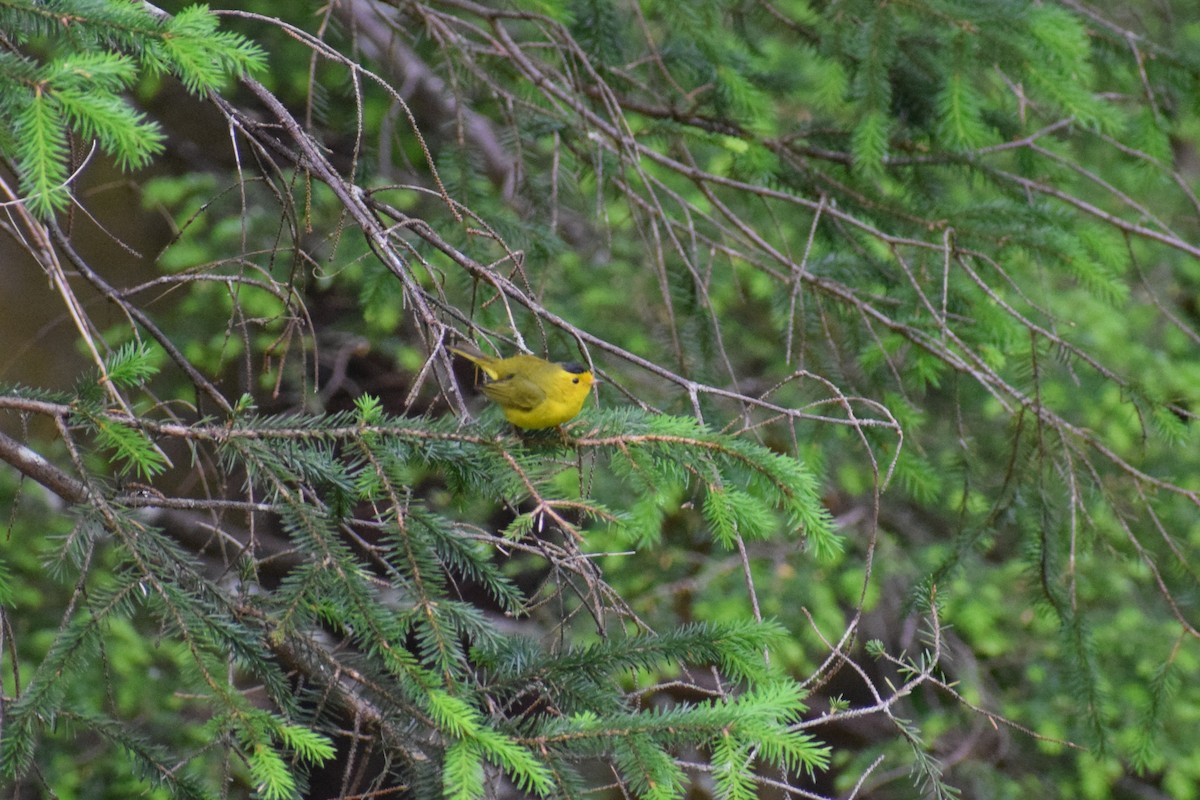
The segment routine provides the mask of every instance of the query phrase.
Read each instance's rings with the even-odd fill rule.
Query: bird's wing
[[[531,411],[546,400],[546,393],[533,381],[526,377],[518,375],[507,375],[498,380],[486,382],[480,387],[485,394],[504,408],[522,411]]]

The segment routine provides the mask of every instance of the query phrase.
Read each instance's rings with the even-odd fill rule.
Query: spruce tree
[[[1200,68],[1185,4],[1106,9],[1075,2],[673,2],[596,0],[526,3],[336,1],[320,8],[249,2],[236,12],[102,0],[26,1],[0,7],[0,137],[8,235],[54,324],[17,342],[0,374],[0,493],[9,530],[0,551],[1,777],[18,797],[714,797],[1105,796],[1121,791],[1191,796],[1200,778],[1188,735],[1200,698],[1185,678],[1197,656],[1196,572],[1199,202],[1193,189]],[[448,349],[464,346],[583,362],[604,380],[579,417],[553,431],[517,431],[473,388],[478,377]]]

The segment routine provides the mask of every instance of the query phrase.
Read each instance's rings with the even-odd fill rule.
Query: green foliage
[[[702,506],[715,540],[724,547],[732,548],[739,538],[760,539],[799,532],[818,559],[830,559],[841,549],[841,540],[819,500],[815,476],[799,459],[774,453],[745,439],[716,434],[688,418],[659,415],[647,417],[627,409],[587,417],[594,430],[587,440],[619,448],[610,455],[614,475],[631,487],[650,486],[658,512],[641,521],[650,526],[656,525],[663,509],[663,492],[694,479],[706,487]],[[653,541],[658,534],[652,530],[630,530],[633,537]],[[618,523],[630,527],[640,520],[628,516]]]
[[[116,387],[124,389],[138,388],[160,371],[155,362],[154,352],[147,343],[129,342],[117,349],[105,362],[102,380],[110,382]]]
[[[302,764],[320,764],[334,756],[334,749],[327,738],[304,727],[281,720],[270,714],[251,709],[241,709],[235,723],[232,718],[225,721],[240,733],[240,743],[250,776],[258,796],[275,800],[286,800],[300,796],[294,768],[273,743],[277,740],[287,746]]]
[[[195,94],[217,89],[228,74],[241,75],[265,64],[265,54],[255,45],[237,34],[216,31],[216,20],[204,6],[194,6],[175,17],[158,18],[138,5],[112,0],[93,0],[56,13],[38,1],[9,3],[0,12],[0,23],[14,41],[29,41],[38,45],[29,53],[5,52],[0,63],[0,112],[12,134],[0,138],[0,152],[14,160],[21,178],[20,188],[32,210],[43,217],[65,208],[70,197],[69,133],[94,141],[123,169],[141,168],[163,150],[163,133],[144,113],[137,111],[121,93],[133,84],[140,70],[174,74]]]
[[[153,354],[147,345],[128,343],[113,353],[94,382],[83,385],[74,404],[74,411],[79,422],[93,433],[100,448],[111,451],[122,474],[132,473],[142,478],[151,478],[166,468],[167,458],[145,433],[132,425],[131,420],[118,418],[106,414],[106,398],[99,388],[108,385],[118,388],[138,388],[158,371],[153,362]]]
[[[575,39],[588,55],[601,65],[610,64],[619,64],[623,59],[624,52],[623,31],[620,21],[621,12],[611,0],[575,0],[567,5],[570,18],[569,27]]]
[[[453,596],[456,581],[473,580],[508,614],[528,615],[530,601],[505,574],[496,552],[453,517],[408,497],[415,475],[466,475],[480,496],[540,504],[537,528],[543,538],[556,529],[568,545],[574,529],[563,513],[591,502],[553,500],[563,445],[484,435],[443,422],[388,417],[373,398],[360,398],[356,412],[329,416],[240,417],[235,425],[194,427],[199,439],[219,442],[222,459],[245,470],[257,493],[276,508],[290,543],[306,556],[270,596],[230,598],[221,593],[173,543],[117,506],[106,506],[90,524],[112,531],[117,582],[91,594],[93,611],[62,631],[8,714],[0,765],[11,780],[29,771],[42,727],[64,714],[142,760],[156,763],[116,721],[105,721],[71,704],[112,621],[147,612],[191,650],[194,687],[211,706],[210,737],[231,737],[260,797],[300,797],[302,769],[333,757],[329,740],[299,723],[287,686],[263,658],[264,643],[276,652],[309,646],[318,622],[356,648],[359,678],[392,687],[373,701],[385,719],[421,720],[420,739],[436,741],[444,793],[454,797],[479,797],[484,793],[485,763],[500,769],[518,788],[538,796],[553,796],[584,779],[579,769],[597,755],[611,757],[633,786],[643,786],[648,796],[680,797],[686,786],[673,755],[681,746],[711,746],[722,758],[717,776],[723,791],[743,791],[751,784],[756,759],[790,770],[810,771],[828,766],[829,748],[789,727],[803,710],[799,688],[769,671],[763,653],[783,643],[785,631],[775,624],[695,624],[657,634],[645,629],[586,644],[562,646],[496,636],[483,612]],[[588,433],[567,441],[570,448],[625,470],[638,463],[642,478],[704,473],[732,487],[752,508],[729,506],[721,519],[737,530],[713,533],[718,539],[747,535],[753,518],[758,538],[790,535],[755,508],[773,509],[828,547],[836,538],[813,496],[815,480],[798,462],[685,420],[624,411],[591,418]],[[747,690],[734,696],[665,709],[642,709],[619,689],[623,681],[667,675],[680,663],[713,668]],[[109,358],[104,369],[112,386],[137,390],[154,372],[148,347],[128,345]],[[217,678],[222,653],[257,679],[286,715],[266,714]],[[381,534],[368,560],[347,545],[338,528],[348,524]],[[99,428],[120,416],[76,401],[76,414]],[[202,784],[151,777],[177,796],[205,796]],[[538,711],[509,715],[532,695],[540,698]],[[66,562],[85,570],[99,542],[94,539],[87,554]],[[346,517],[356,502],[379,510],[377,515]],[[613,515],[597,506],[590,518],[605,526]]]
[[[197,94],[218,90],[229,76],[239,77],[262,70],[266,65],[266,55],[258,46],[233,32],[218,30],[216,18],[205,5],[197,4],[186,8],[165,19],[159,34],[147,41],[145,50],[138,53],[148,69],[159,72],[175,74],[190,92]]]
[[[983,121],[979,97],[969,86],[964,75],[958,71],[949,75],[937,98],[939,132],[941,140],[951,149],[972,150],[981,146],[990,138]]]
[[[750,751],[757,748],[758,756],[774,766],[807,770],[827,768],[829,751],[806,734],[791,731],[787,724],[805,709],[794,684],[764,684],[759,690],[739,696],[731,702],[713,701],[650,712],[611,714],[602,718],[593,714],[578,714],[568,718],[550,720],[536,733],[536,740],[555,750],[569,748],[598,754],[614,748],[615,765],[628,779],[635,792],[648,797],[682,797],[684,775],[663,749],[663,743],[710,743],[714,748],[714,777],[723,796],[736,796],[749,786]]]
[[[540,797],[981,796],[1193,795],[1200,775],[1194,748],[1197,584],[1198,230],[1191,161],[1199,131],[1197,36],[1182,4],[1135,5],[1115,15],[1089,5],[948,0],[739,3],[584,0],[505,6],[413,2],[379,6],[369,20],[336,3],[323,14],[251,0],[233,35],[198,5],[165,17],[117,0],[66,0],[0,8],[8,49],[0,55],[0,143],[34,215],[15,216],[16,239],[54,284],[55,316],[75,322],[92,366],[71,390],[3,386],[0,483],[0,593],[8,625],[0,773],[22,793],[75,797],[492,796],[509,790]],[[444,349],[464,339],[593,364],[605,383],[563,430],[517,433],[478,401]],[[150,244],[124,240],[146,220],[132,204],[96,218],[129,258],[89,249],[92,213],[39,223],[69,204],[76,137],[90,140],[124,170],[171,152],[140,200],[169,230]],[[266,62],[273,66],[251,107],[221,101],[213,132],[152,118],[168,73],[200,100]],[[16,365],[50,346],[13,347]],[[45,490],[69,502],[69,515],[43,502]]]

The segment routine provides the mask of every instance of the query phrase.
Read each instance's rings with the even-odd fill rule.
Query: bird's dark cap
[[[575,374],[583,374],[590,371],[588,367],[578,362],[570,361],[572,362],[561,362],[560,365],[565,371]]]

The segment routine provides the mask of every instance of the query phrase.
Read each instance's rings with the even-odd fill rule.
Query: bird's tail
[[[488,374],[489,378],[496,379],[491,364],[496,360],[480,353],[462,349],[455,347],[446,348],[451,352],[466,359]]]

